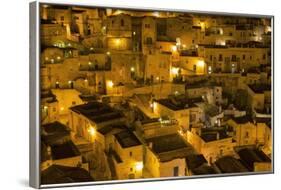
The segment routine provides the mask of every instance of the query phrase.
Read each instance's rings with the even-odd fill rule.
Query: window
[[[231,61],[236,61],[236,55],[232,55]]]
[[[245,136],[245,138],[249,138],[249,133],[250,132],[246,131]]]
[[[121,24],[122,28],[124,25],[124,21],[125,20],[121,19]]]
[[[76,105],[76,101],[72,101],[72,105]]]
[[[61,21],[64,21],[64,16],[62,16],[60,17]]]
[[[210,61],[212,61],[212,55],[210,55]]]
[[[56,112],[56,108],[54,106],[53,108],[53,112]]]
[[[193,71],[196,72],[196,65],[193,65]]]
[[[250,56],[250,60],[252,60],[252,56]]]
[[[233,35],[231,31],[229,34],[229,36],[232,36]]]
[[[132,152],[130,150],[129,154],[131,158],[132,156]]]
[[[178,176],[179,174],[179,167],[177,166],[173,168],[173,176]]]
[[[266,54],[263,54],[263,60],[267,59],[266,58]]]
[[[223,61],[223,57],[222,54],[219,54],[219,61]]]
[[[150,24],[145,24],[145,28],[150,28]]]
[[[246,55],[244,54],[243,53],[242,59],[245,60],[246,59]]]
[[[147,37],[146,40],[146,44],[152,44],[152,38],[151,37]]]

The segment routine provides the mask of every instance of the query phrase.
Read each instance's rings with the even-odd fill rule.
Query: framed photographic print
[[[167,180],[236,175],[263,174],[273,173],[273,127],[274,103],[273,92],[273,15],[238,14],[181,10],[171,10],[131,7],[109,7],[74,3],[65,4],[46,1],[37,1],[30,4],[30,185],[37,188],[131,182],[142,182],[156,180]]]

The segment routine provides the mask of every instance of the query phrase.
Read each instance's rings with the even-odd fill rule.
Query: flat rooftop
[[[222,173],[235,173],[246,172],[250,171],[241,163],[241,161],[231,156],[226,156],[222,157],[215,162],[215,164],[219,169]]]
[[[256,93],[264,93],[266,91],[271,91],[271,85],[259,84],[254,84],[252,85],[248,85],[251,90]]]
[[[156,102],[157,102],[162,105],[172,110],[176,111],[186,109],[193,107],[197,107],[195,103],[198,103],[203,101],[201,97],[197,98],[190,98],[179,96],[181,97],[175,97],[163,99],[156,100]]]
[[[186,142],[182,139],[182,137],[177,134],[171,134],[169,135],[168,135],[156,137],[146,139],[146,142],[149,144],[147,145],[152,144],[151,150],[158,156],[161,162],[164,162],[169,161],[173,159],[180,158],[184,158],[188,155],[193,154],[195,154],[195,151],[192,145]]]
[[[233,120],[238,124],[244,124],[250,122],[252,122],[253,121],[251,117],[252,116],[246,115],[245,116],[239,117],[232,117],[232,121]]]
[[[266,154],[261,151],[257,149],[246,148],[240,149],[242,150],[237,151],[238,155],[239,155],[242,162],[250,171],[254,171],[254,163],[257,162],[266,162],[270,163],[271,161],[271,160]]]
[[[124,117],[122,113],[112,108],[108,105],[103,103],[97,102],[90,102],[88,103],[72,107],[70,109],[75,112],[79,114],[83,115],[95,123],[101,123],[106,122],[111,120],[120,119]]]
[[[44,184],[51,184],[68,183],[81,182],[85,182],[94,181],[94,180],[89,173],[89,172],[82,168],[76,167],[72,167],[57,165],[53,165],[42,171],[41,176],[41,183]]]
[[[189,169],[192,170],[199,167],[200,166],[205,163],[207,163],[207,161],[203,155],[201,154],[190,154],[192,155],[188,155],[186,158],[186,162]]]
[[[68,158],[75,157],[81,155],[81,154],[78,149],[74,144],[72,141],[67,141],[69,142],[65,142],[65,143],[52,146],[51,145],[52,158],[55,160],[63,159]]]
[[[128,130],[124,130],[126,131],[122,131],[114,135],[117,140],[122,147],[125,148],[134,147],[132,146],[137,146],[141,145],[141,143],[134,133]]]
[[[58,140],[60,140],[65,137],[70,136],[70,129],[68,127],[61,123],[57,121],[54,122],[42,125],[42,127],[41,136],[43,141],[48,144],[51,144]]]
[[[121,124],[121,123],[119,124],[111,124],[103,126],[97,129],[98,132],[104,135],[105,135],[113,131],[114,130],[128,130],[126,125],[125,124]]]
[[[223,128],[217,127],[212,127],[210,128],[203,128],[201,129],[201,133],[200,137],[206,142],[210,142],[223,139],[231,137],[227,135],[227,130]]]

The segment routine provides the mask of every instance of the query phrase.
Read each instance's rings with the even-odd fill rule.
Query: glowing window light
[[[199,60],[197,64],[199,67],[203,67],[205,63],[203,60]]]
[[[160,78],[158,77],[156,77],[156,79],[158,82]]]
[[[57,59],[60,60],[62,58],[59,56],[57,56]]]
[[[172,46],[171,48],[173,52],[176,52],[177,51],[177,47],[176,46]]]
[[[118,46],[120,43],[120,39],[116,39],[116,41],[115,41]]]
[[[44,109],[47,110],[48,108],[48,106],[44,106]]]
[[[60,110],[63,111],[64,111],[64,107],[61,107]]]
[[[94,136],[96,133],[96,131],[94,127],[89,127],[87,131],[88,131],[90,135]]]
[[[88,64],[89,65],[93,64],[89,61]]]
[[[133,35],[136,35],[136,32],[134,30]]]
[[[111,80],[107,82],[108,86],[108,87],[112,88],[114,85],[113,80],[112,82]]]
[[[133,68],[132,66],[130,70],[132,71],[130,72],[132,72],[136,71],[135,70],[134,66]]]
[[[68,81],[69,84],[73,83],[71,82],[73,81]]]
[[[59,84],[58,80],[57,82],[56,80],[56,84]]]
[[[143,162],[137,162],[135,166],[135,167],[137,171],[141,171],[143,168]]]
[[[45,60],[48,61],[50,59],[47,57],[45,57]]]
[[[105,53],[108,55],[108,57],[111,53],[109,51]]]
[[[51,63],[54,63],[54,59],[51,59]]]
[[[171,70],[172,74],[177,75],[178,75],[179,69],[180,68],[173,67]]]

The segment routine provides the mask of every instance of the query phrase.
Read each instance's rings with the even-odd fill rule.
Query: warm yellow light
[[[57,59],[60,60],[61,58],[62,57],[58,56]]]
[[[173,66],[171,70],[172,74],[177,75],[178,75],[179,69],[179,68],[174,67]]]
[[[133,35],[136,35],[136,32],[134,30]]]
[[[114,84],[111,80],[107,82],[108,86],[108,87],[112,88],[114,85]]]
[[[91,127],[90,128],[89,126],[88,131],[90,134],[90,135],[94,136],[96,133],[96,132],[95,128]]]
[[[48,106],[44,106],[45,111],[47,108],[48,110]]]
[[[63,111],[64,109],[64,107],[61,107],[60,110]]]
[[[131,72],[134,72],[135,70],[135,68],[133,67],[131,67]]]
[[[51,63],[54,63],[54,59],[51,59]]]
[[[89,65],[93,64],[89,61],[88,64]]]
[[[135,166],[135,167],[137,171],[141,171],[143,168],[143,162],[137,162]]]
[[[120,43],[120,39],[116,39],[116,44],[119,45]]]
[[[56,80],[56,84],[59,84],[58,80],[57,82]]]
[[[73,83],[71,82],[73,81],[68,81],[69,84]]]
[[[93,47],[91,47],[90,50],[93,50]]]
[[[202,22],[200,24],[202,30],[206,29],[205,28],[205,24],[206,23]]]
[[[160,78],[158,77],[156,77],[156,79],[158,82]]]
[[[184,135],[183,134],[182,130],[178,130],[178,132],[180,135]]]
[[[87,78],[86,80],[85,78],[84,82],[88,82]]]
[[[173,52],[177,51],[177,47],[176,46],[172,46],[172,50]]]
[[[155,12],[152,14],[156,17],[159,17],[159,12]]]
[[[105,53],[109,56],[110,54],[109,50],[108,52]]]
[[[205,63],[203,60],[199,60],[197,64],[199,67],[203,67]]]
[[[50,59],[47,57],[45,57],[45,60],[48,61]]]

